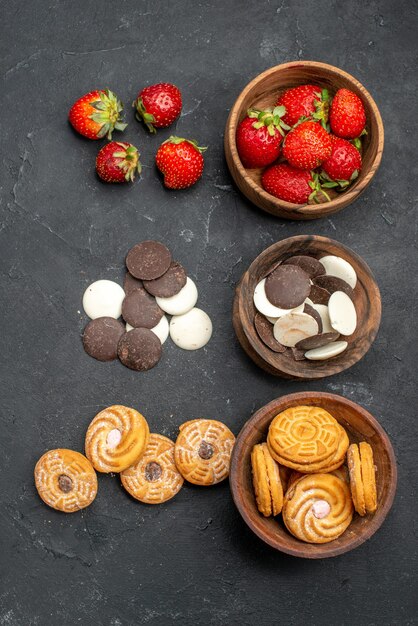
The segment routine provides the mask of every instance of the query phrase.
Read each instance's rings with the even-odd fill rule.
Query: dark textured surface
[[[10,626],[96,624],[112,626],[186,624],[373,624],[402,625],[416,623],[417,520],[416,311],[412,298],[417,275],[416,182],[417,10],[417,1],[347,2],[150,2],[42,2],[2,2],[2,142],[0,254],[2,384],[0,388],[1,556],[0,624]],[[273,552],[250,534],[232,504],[227,483],[208,489],[186,486],[173,501],[154,508],[137,503],[120,489],[118,477],[100,476],[98,498],[88,510],[68,516],[49,510],[35,494],[32,473],[36,460],[46,449],[63,446],[81,450],[86,427],[99,409],[116,402],[141,409],[153,430],[174,438],[181,421],[201,416],[224,420],[236,434],[254,410],[280,394],[303,389],[332,390],[360,403],[379,419],[391,437],[399,463],[399,486],[394,508],[378,534],[351,554],[321,562],[305,562]],[[352,206],[330,219],[307,223],[282,222],[252,207],[234,190],[223,159],[223,127],[232,102],[251,77],[274,64],[298,58],[330,62],[355,75],[373,94],[385,121],[386,143],[381,169],[364,195]],[[273,241],[303,232],[328,235],[354,248],[373,268],[383,295],[383,322],[372,351],[352,369],[331,379],[302,385],[275,379],[257,369],[238,346],[230,321],[234,285],[252,259]],[[98,363],[83,352],[80,336],[87,319],[80,313],[82,291],[99,277],[123,282],[125,254],[135,242],[152,237],[163,240],[197,283],[200,292],[199,305],[213,317],[214,337],[204,350],[189,354],[167,342],[159,366],[145,374],[130,371],[118,363]],[[65,118],[74,99],[93,88],[110,86],[127,105],[128,130],[121,136],[139,146],[144,166],[142,178],[131,186],[106,186],[94,176],[94,159],[101,143],[84,140],[72,131]],[[203,180],[189,191],[165,191],[152,163],[156,148],[173,130],[209,146]],[[135,121],[130,105],[141,86],[162,80],[174,81],[183,91],[184,112],[174,127],[151,137]]]

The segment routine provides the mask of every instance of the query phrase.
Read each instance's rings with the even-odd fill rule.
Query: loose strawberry
[[[321,187],[317,173],[293,167],[285,163],[281,163],[272,166],[265,170],[261,180],[263,188],[272,195],[278,198],[294,204],[305,204],[310,200],[317,202],[326,201],[330,200],[329,196]]]
[[[236,137],[237,148],[242,164],[247,168],[255,168],[264,167],[270,164],[276,160],[280,154],[284,131],[290,129],[281,119],[285,112],[285,107],[277,107],[273,110],[269,109],[264,111],[260,111],[252,109],[248,110],[248,117],[244,118],[238,127]]]
[[[361,100],[356,94],[349,90],[344,88],[338,90],[335,95],[332,102],[330,112],[330,125],[332,131],[336,136],[349,139],[353,139],[358,137],[365,132],[366,116],[364,106]]]
[[[347,187],[352,181],[356,179],[361,169],[362,161],[359,150],[351,143],[348,140],[336,137],[332,137],[332,152],[329,158],[322,163],[322,167],[325,174],[324,178],[335,182],[334,186],[339,186],[343,188]],[[325,186],[331,187],[330,184]]]
[[[202,154],[207,148],[198,146],[197,142],[172,135],[169,139],[162,143],[157,152],[156,157],[156,164],[158,168],[164,175],[164,184],[167,188],[174,189],[183,189],[191,186],[199,180],[202,174],[204,165],[204,160]]]
[[[141,173],[141,165],[139,161],[139,154],[137,148],[131,144],[119,142],[110,142],[103,147],[99,152],[96,159],[96,170],[99,176],[103,181],[111,183],[133,182],[136,172]]]
[[[105,135],[110,139],[114,129],[122,131],[126,128],[127,124],[122,122],[121,113],[123,106],[114,93],[109,90],[95,90],[85,95],[74,103],[69,112],[69,120],[74,129],[80,134],[90,139],[102,139]]]
[[[144,88],[139,94],[133,105],[136,109],[136,116],[139,121],[144,121],[149,131],[155,133],[157,128],[162,128],[170,126],[180,114],[182,107],[182,99],[180,90],[175,85],[167,83],[160,83]]]
[[[316,169],[326,159],[330,156],[332,149],[332,142],[329,134],[318,122],[310,121],[304,121],[294,127],[286,136],[283,146],[283,154],[292,166],[304,169]]]
[[[286,90],[282,96],[278,100],[277,105],[286,107],[286,113],[283,117],[283,121],[289,126],[293,126],[302,118],[308,118],[320,122],[325,127],[328,119],[329,101],[328,91],[315,85],[306,84]]]

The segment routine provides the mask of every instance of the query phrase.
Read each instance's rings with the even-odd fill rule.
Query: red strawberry
[[[304,169],[314,169],[330,156],[332,149],[332,142],[329,134],[318,122],[310,121],[304,121],[294,127],[286,136],[283,147],[283,154],[292,166]]]
[[[283,127],[289,131],[289,126],[283,123],[281,119],[285,112],[284,107],[277,107],[273,110],[269,109],[264,111],[252,110],[248,110],[248,117],[244,118],[238,127],[236,137],[237,149],[244,168],[255,168],[264,167],[270,164],[276,160],[280,154],[281,148],[280,148],[284,133]]]
[[[357,177],[361,169],[362,161],[359,150],[351,143],[348,140],[336,137],[332,137],[332,152],[329,158],[322,163],[322,167],[325,173],[327,178],[333,181],[337,181],[340,187],[346,187]]]
[[[99,139],[105,136],[110,139],[114,129],[123,131],[127,125],[123,122],[120,114],[123,108],[123,106],[114,93],[108,90],[95,90],[85,95],[74,103],[69,112],[69,120],[75,130],[82,135],[90,139]]]
[[[136,172],[141,173],[141,165],[139,161],[139,154],[137,148],[131,144],[119,142],[110,142],[100,149],[96,159],[96,170],[99,176],[103,181],[112,183],[133,182]]]
[[[366,121],[366,116],[364,106],[361,100],[356,94],[349,90],[344,88],[337,91],[332,102],[330,112],[330,124],[332,132],[339,137],[351,139],[359,136],[364,132]]]
[[[270,167],[263,173],[261,181],[264,189],[273,196],[291,203],[298,204],[306,204],[310,199],[319,202],[318,194],[322,193],[326,200],[330,200],[329,196],[322,189],[319,182],[318,174],[307,170],[302,170],[291,166],[285,163],[281,163]]]
[[[144,121],[149,131],[155,133],[157,128],[162,128],[170,126],[180,114],[182,107],[182,99],[180,90],[175,85],[167,83],[160,83],[144,88],[139,94],[133,105],[136,109],[136,116],[139,121]]]
[[[328,119],[329,99],[328,91],[315,85],[306,84],[289,89],[279,98],[277,105],[285,106],[287,113],[283,116],[283,120],[288,126],[293,126],[299,121],[301,117],[314,119],[321,122],[325,127]]]
[[[164,183],[167,188],[174,189],[183,189],[191,186],[199,180],[203,171],[204,161],[201,153],[207,148],[199,147],[195,141],[177,137],[172,135],[169,139],[162,143],[157,152],[156,157],[156,164],[158,168],[164,175]]]

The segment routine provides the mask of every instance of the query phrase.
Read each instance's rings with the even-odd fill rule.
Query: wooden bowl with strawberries
[[[352,203],[363,191],[371,181],[380,164],[384,143],[383,123],[376,103],[362,84],[349,74],[333,66],[320,62],[296,61],[273,67],[259,75],[248,84],[238,97],[230,112],[226,125],[224,141],[226,160],[233,179],[243,194],[258,207],[278,217],[300,220],[315,219],[333,214]],[[313,93],[309,99],[309,88]]]

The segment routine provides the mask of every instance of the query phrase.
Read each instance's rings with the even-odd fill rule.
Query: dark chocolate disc
[[[330,292],[325,289],[314,284],[311,287],[309,298],[314,304],[320,304],[327,305],[330,297]]]
[[[302,269],[312,278],[325,274],[325,268],[318,260],[313,257],[305,255],[297,255],[289,258],[284,261],[282,265],[294,265],[299,267]]]
[[[275,352],[282,353],[287,349],[275,339],[273,333],[273,326],[261,313],[257,312],[254,318],[254,325],[259,336],[265,345]]]
[[[125,297],[122,304],[122,315],[125,321],[135,328],[146,328],[150,329],[155,327],[164,315],[163,311],[158,305],[153,297],[148,294],[145,290],[135,290]]]
[[[187,278],[185,270],[179,262],[172,262],[168,270],[159,278],[149,281],[144,281],[143,285],[148,292],[154,296],[165,298],[174,296],[185,286]]]
[[[304,307],[304,308],[303,312],[309,315],[314,318],[318,325],[318,334],[322,333],[323,328],[322,319],[319,313],[312,306],[307,303],[306,303]]]
[[[337,277],[332,276],[328,275],[323,275],[313,279],[314,284],[326,290],[331,294],[337,291],[341,291],[345,293],[354,301],[354,292],[350,285],[345,281]]]
[[[334,332],[329,332],[327,333],[322,333],[315,336],[306,338],[302,340],[296,344],[296,348],[304,351],[314,349],[328,344],[338,339],[340,333]]]
[[[142,281],[135,278],[128,272],[126,272],[124,279],[123,288],[125,292],[126,295],[129,295],[133,291],[138,289],[144,291],[144,289]]]
[[[153,280],[163,275],[169,268],[171,261],[171,253],[165,245],[157,241],[144,241],[135,245],[128,253],[126,260],[126,264],[129,271],[135,278],[143,280]]]
[[[122,335],[118,345],[118,356],[123,365],[133,370],[140,371],[145,371],[154,367],[160,360],[162,353],[162,348],[161,343],[157,336],[150,330],[145,328],[136,328]]]
[[[90,321],[85,328],[82,337],[84,349],[90,356],[100,361],[110,361],[117,358],[117,349],[119,340],[125,331],[125,327],[121,322],[110,317],[101,317]]]
[[[293,265],[280,265],[267,276],[265,284],[265,290],[267,298],[273,305],[283,309],[291,309],[301,305],[309,294],[311,286],[309,277],[304,270],[297,266]]]

